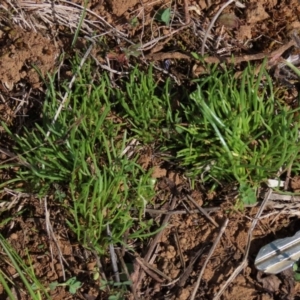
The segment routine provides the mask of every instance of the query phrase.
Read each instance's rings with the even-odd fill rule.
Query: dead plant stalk
[[[269,200],[272,193],[272,189],[268,189],[270,190],[267,192],[258,212],[253,220],[250,229],[249,227],[248,235],[247,244],[242,262],[241,263],[238,268],[234,271],[225,283],[221,288],[219,292],[217,293],[213,299],[214,300],[218,300],[229,285],[238,275],[247,265],[248,261],[248,256],[251,244],[252,237],[254,228],[256,227],[257,223],[260,218],[263,211],[267,204],[268,200]]]
[[[215,249],[219,243],[222,236],[228,224],[228,220],[227,218],[224,222],[214,243],[210,250],[210,251],[204,263],[198,278],[191,296],[190,300],[194,300],[197,292],[199,288],[201,280],[207,265],[211,257],[215,250]]]
[[[216,21],[224,9],[232,3],[236,1],[237,0],[229,0],[222,6],[214,17],[208,27],[207,31],[206,31],[204,36],[202,45],[201,50],[201,55],[204,56],[204,53],[206,41],[209,34]]]

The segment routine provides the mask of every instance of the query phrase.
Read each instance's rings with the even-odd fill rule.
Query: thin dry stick
[[[34,24],[32,24],[31,20],[29,20],[29,24],[26,16],[24,16],[24,11],[20,8],[19,4],[21,3],[11,3],[11,1],[8,1],[8,3],[17,14],[17,16],[13,16],[12,18],[19,26],[20,22],[18,21],[22,21],[23,22],[22,26],[24,23],[27,27],[27,28],[23,26],[24,30],[25,28],[27,29],[29,28],[35,32],[37,32],[37,30]],[[1,5],[2,10],[3,9],[11,15],[11,12],[5,7]],[[17,8],[13,5],[17,4],[18,6]],[[16,2],[15,0],[14,2]]]
[[[157,274],[150,269],[145,266],[139,259],[136,259],[136,260],[141,268],[142,268],[144,272],[148,274],[152,279],[159,283],[163,283],[163,279],[159,278]]]
[[[296,196],[287,194],[273,193],[270,198],[270,200],[274,200],[287,201],[300,201],[300,196]]]
[[[288,189],[291,176],[291,173],[292,165],[291,163],[287,169],[287,173],[286,178],[284,185],[284,191],[287,191]]]
[[[265,207],[272,193],[272,189],[269,189],[261,205],[259,210],[256,215],[249,229],[248,234],[247,244],[243,260],[239,266],[232,274],[217,294],[213,299],[214,300],[218,300],[228,286],[236,277],[247,265],[247,261],[250,247],[251,246],[251,242],[253,231]]]
[[[18,155],[16,155],[8,150],[4,149],[5,148],[0,148],[0,153],[2,153],[10,158],[8,159],[7,159],[3,162],[0,163],[0,165],[4,164],[12,160],[17,160],[20,164],[25,166],[30,167],[30,164],[25,161]]]
[[[127,75],[130,73],[125,71],[122,72],[112,69],[107,65],[105,65],[101,64],[97,58],[93,55],[91,53],[91,56],[95,61],[97,65],[98,66],[99,66],[103,69],[109,71],[111,73],[113,73],[119,75]],[[108,62],[109,64],[109,59]],[[111,74],[110,75],[111,77]]]
[[[296,45],[294,38],[288,42],[270,53],[260,53],[249,55],[245,55],[233,57],[224,57],[220,58],[213,56],[205,57],[204,60],[206,63],[213,64],[223,63],[222,62],[236,65],[242,62],[246,62],[256,60],[260,60],[265,58],[269,59],[270,66],[287,50],[292,47]],[[172,52],[166,53],[159,52],[155,53],[151,53],[145,56],[148,59],[155,60],[176,59],[185,59],[189,60],[193,59],[192,55],[180,53],[181,52]]]
[[[153,252],[156,245],[159,241],[162,235],[164,230],[161,230],[161,231],[157,233],[147,253],[144,258],[145,261],[148,262]],[[161,226],[164,227],[166,226],[170,219],[171,215],[166,215],[163,221]],[[173,198],[170,207],[171,210],[174,209],[177,201],[178,200],[176,196],[173,196]]]
[[[101,278],[102,280],[107,282],[108,280],[105,273],[100,259],[98,253],[94,250],[92,249],[90,250],[94,256],[95,257],[97,266],[100,273]],[[109,285],[106,285],[106,289],[109,293],[110,289]],[[100,279],[99,282],[100,284]]]
[[[103,18],[98,14],[89,9],[86,9],[86,11],[95,17],[99,20],[100,20],[102,24],[110,28],[115,32],[122,38],[123,38],[129,35],[127,35],[124,33],[118,30],[113,26],[110,24]],[[67,3],[67,5],[72,5],[80,9],[81,10],[83,10],[83,8],[82,6],[77,4],[73,2],[71,2],[67,0],[59,0],[62,2]]]
[[[128,280],[130,279],[130,275],[126,264],[124,260],[120,250],[119,249],[115,249],[117,255],[122,267],[123,272],[125,273],[127,278],[128,278]],[[133,284],[130,284],[130,288],[134,297],[135,300],[139,300],[135,289]]]
[[[170,277],[165,274],[155,267],[150,264],[140,257],[136,256],[136,259],[138,262],[147,273],[150,269],[151,272],[160,276],[167,280],[169,282],[173,281],[172,280]],[[158,278],[159,282],[161,282],[161,279],[159,279]],[[157,280],[158,276],[157,278],[157,275],[155,279]]]
[[[272,219],[272,220],[269,224],[269,225],[271,228],[273,224],[276,223],[279,217],[284,214],[284,210],[286,210],[290,211],[290,209],[287,209],[285,206],[283,209],[279,209],[281,210],[274,212],[277,213]]]
[[[184,59],[191,60],[193,56],[179,52],[155,52],[157,53],[152,53],[145,55],[145,58],[155,60],[176,59]]]
[[[194,300],[195,297],[197,292],[200,285],[201,280],[207,265],[210,259],[224,232],[228,224],[229,219],[226,219],[220,230],[218,235],[208,254],[208,255],[202,268],[198,278],[191,296],[190,300]]]
[[[190,261],[188,266],[181,276],[180,276],[178,284],[179,287],[183,287],[184,286],[186,282],[193,270],[193,267],[198,258],[200,257],[206,248],[206,246],[202,246],[198,251],[192,258]]]
[[[117,258],[114,247],[112,241],[109,244],[109,249],[111,258],[112,268],[114,273],[115,281],[118,283],[120,283],[120,278],[117,261]],[[107,234],[110,240],[110,241],[112,240],[112,234],[110,230],[109,225],[107,225]]]
[[[93,47],[93,44],[91,44],[81,61],[79,66],[76,72],[73,76],[68,86],[68,90],[71,90],[72,87],[77,75],[81,69],[86,60],[90,53]],[[64,106],[69,94],[69,92],[66,92],[60,105],[52,121],[51,125],[53,126],[55,123],[61,111]],[[49,128],[44,141],[46,141],[49,137],[51,132]]]
[[[62,276],[64,281],[66,281],[65,269],[64,268],[63,261],[65,262],[67,266],[69,266],[63,255],[58,242],[54,233],[53,228],[50,221],[50,215],[47,204],[47,197],[44,198],[45,218],[46,230],[50,241],[50,245],[49,243],[51,254],[52,260],[52,264],[54,260],[53,257],[53,253],[52,249],[51,240],[53,240],[55,244],[58,251],[59,260],[61,265],[62,271]]]
[[[140,0],[140,3],[142,7],[142,18],[143,22],[142,25],[142,29],[140,37],[140,42],[142,46],[142,44],[144,35],[145,23],[145,9],[144,4],[142,0]]]
[[[151,256],[154,250],[162,235],[164,231],[163,229],[161,231],[157,233],[150,246],[144,258],[145,263],[146,262],[149,262]],[[162,224],[162,228],[163,228],[166,226],[169,221],[171,217],[171,215],[166,215],[163,220]],[[175,196],[174,195],[171,203],[170,208],[172,210],[175,208],[177,200],[177,197]],[[142,269],[139,275],[136,284],[137,287],[143,278],[145,273],[144,273]]]
[[[199,205],[198,204],[191,196],[187,194],[188,195],[186,195],[188,199],[192,202],[203,215],[216,227],[220,227],[219,226],[214,219],[212,219],[204,209]]]
[[[201,50],[201,55],[204,56],[204,54],[205,44],[208,36],[217,19],[224,9],[232,3],[236,1],[237,0],[229,0],[222,6],[214,17],[209,25],[209,26],[204,36],[202,45]]]
[[[175,30],[170,33],[160,37],[154,39],[146,43],[142,46],[137,49],[138,50],[142,51],[146,51],[151,49],[160,41],[168,38],[169,37],[173,36],[174,34],[179,32],[185,28],[189,26],[190,25],[184,25],[180,28]]]
[[[58,26],[62,25],[68,27],[72,32],[74,28],[78,28],[78,22],[80,17],[80,13],[85,9],[83,7],[75,8],[65,5],[55,4],[55,19],[53,13],[53,8],[52,4],[43,3],[43,4],[34,3],[23,0],[19,5],[23,11],[27,11],[26,18],[32,23],[38,24],[42,28],[46,28],[42,23],[49,25],[52,27],[53,25]],[[94,32],[94,30],[88,26],[91,26],[95,29],[101,30],[102,28],[98,26],[99,22],[97,24],[86,19],[84,19],[82,25],[80,29],[81,32],[86,34]],[[34,25],[30,26],[33,27]]]
[[[184,0],[184,5],[185,21],[185,25],[188,25],[191,21],[189,10],[189,7],[188,0]]]
[[[192,214],[191,213],[187,205],[186,205],[184,200],[182,200],[181,203],[184,207],[188,214]]]
[[[176,227],[174,230],[174,239],[177,246],[178,251],[179,253],[180,261],[184,271],[185,271],[186,267],[182,251],[179,241],[179,238],[178,233]]]
[[[198,209],[190,210],[189,212],[186,210],[175,210],[171,211],[162,209],[150,209],[146,208],[145,211],[146,212],[150,214],[164,214],[168,215],[179,214],[194,214],[199,213],[199,211]],[[208,208],[201,208],[204,210],[210,212],[215,212],[220,210],[222,208],[218,207],[212,207]],[[1,147],[0,150],[1,152]],[[136,210],[135,208],[134,210]]]

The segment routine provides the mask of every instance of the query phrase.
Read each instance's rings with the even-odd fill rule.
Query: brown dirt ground
[[[249,227],[257,211],[257,207],[249,208],[242,212],[234,206],[234,187],[212,194],[199,183],[193,191],[184,175],[170,167],[161,166],[161,161],[151,161],[152,153],[142,155],[140,163],[146,168],[154,167],[153,177],[158,180],[155,206],[149,208],[148,216],[162,222],[164,216],[149,209],[169,210],[173,200],[172,210],[181,210],[181,213],[172,215],[155,248],[154,256],[149,257],[150,264],[165,275],[157,275],[154,271],[142,272],[136,259],[132,279],[139,299],[188,299],[212,244],[220,230],[199,213],[183,213],[184,207],[196,210],[187,197],[191,196],[201,206],[217,208],[208,214],[220,225],[229,217],[229,223],[204,272],[196,299],[212,299],[241,262],[245,251]],[[2,217],[12,216],[12,222],[1,225],[1,232],[24,260],[31,259],[35,272],[45,285],[57,280],[63,282],[62,263],[68,278],[75,276],[84,284],[75,295],[71,295],[66,288],[58,287],[51,294],[52,299],[107,299],[107,293],[100,290],[99,283],[93,279],[93,271],[96,264],[96,258],[93,253],[82,248],[68,229],[63,218],[63,210],[48,199],[51,222],[57,241],[49,238],[45,225],[45,207],[33,195],[21,194],[6,190],[1,196]],[[17,22],[4,19],[0,29],[0,120],[17,127],[24,123],[24,115],[29,115],[33,105],[38,112],[37,106],[41,101],[45,87],[41,78],[34,70],[33,65],[39,69],[42,76],[52,72],[59,64],[58,56],[64,51],[68,54],[69,36],[60,34],[61,27],[35,31],[17,27]],[[228,7],[214,29],[208,43],[208,54],[213,57],[224,57],[234,54],[247,59],[246,55],[271,52],[289,41],[292,30],[300,30],[300,0],[249,0],[244,8],[236,8],[233,4]],[[280,299],[300,299],[300,285],[294,282],[290,273],[269,276],[261,274],[254,268],[254,260],[259,248],[275,239],[293,235],[300,227],[297,211],[299,207],[295,202],[292,210],[288,204],[268,207],[254,231],[247,265],[225,291],[220,299],[226,300],[255,299],[259,300]],[[152,61],[159,67],[163,68],[166,58],[171,59],[170,76],[181,84],[189,84],[189,80],[204,70],[187,55],[190,51],[200,52],[202,32],[223,3],[219,1],[188,1],[192,23],[168,39],[162,40],[144,51],[144,58],[128,60],[120,49],[130,47],[123,39],[118,46],[114,38],[108,39],[113,50],[93,49],[102,63],[106,55],[111,60],[111,65],[119,71],[129,69],[129,63],[139,63],[143,66]],[[87,7],[103,18],[116,29],[126,33],[128,39],[138,43],[141,37],[144,44],[161,34],[169,35],[170,29],[151,21],[157,11],[170,5],[170,1],[111,0],[106,2],[99,0],[91,0]],[[185,21],[184,2],[179,0],[174,7],[177,20]],[[20,278],[15,277],[16,299],[31,299],[22,292]],[[12,279],[16,272],[4,258],[1,262],[1,267]],[[137,248],[137,252],[145,263],[148,246],[154,241],[150,238],[148,245],[144,244]],[[200,248],[204,251],[193,263],[188,276],[181,276]],[[290,103],[299,95],[295,87],[287,91],[286,102]],[[2,150],[7,148],[5,137],[0,127],[1,140],[0,145]],[[104,273],[110,276],[111,272],[109,262],[103,261]],[[0,171],[0,183],[9,178],[10,172]],[[298,191],[299,178],[295,177],[291,185],[292,190]],[[4,150],[1,154],[2,162],[10,157]],[[0,299],[6,299],[3,289],[0,285]],[[59,262],[58,248],[66,262]],[[125,262],[134,262],[132,257],[124,256]],[[138,22],[135,27],[131,22],[136,16]],[[83,5],[82,0],[71,1]],[[88,13],[87,18],[95,19]],[[128,299],[134,298],[129,292]],[[236,69],[243,68],[241,63]],[[18,214],[25,209],[26,213]],[[79,39],[83,46],[84,41]]]

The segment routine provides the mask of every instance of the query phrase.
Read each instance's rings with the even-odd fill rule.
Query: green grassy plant
[[[130,75],[129,80],[123,83],[124,89],[122,90],[115,90],[118,107],[120,108],[120,115],[128,122],[132,132],[141,140],[147,143],[166,138],[163,129],[167,130],[168,126],[166,123],[166,115],[170,113],[171,110],[170,105],[170,93],[171,85],[169,79],[166,83],[163,88],[159,88],[152,73],[152,68],[146,73],[141,72],[137,67]]]
[[[290,62],[286,60],[285,59],[285,63],[300,79],[300,72],[299,68],[298,68]]]
[[[42,199],[47,195],[53,195],[58,204],[65,208],[67,223],[81,244],[103,256],[111,244],[125,244],[124,235],[129,239],[143,238],[155,233],[150,231],[152,223],[144,219],[144,209],[154,195],[154,189],[150,174],[137,163],[138,151],[129,158],[123,152],[132,139],[137,139],[144,144],[156,142],[163,151],[174,151],[179,164],[185,168],[186,174],[192,178],[200,178],[205,182],[225,182],[235,181],[239,183],[241,200],[245,203],[256,202],[255,188],[268,178],[275,177],[279,169],[297,165],[299,149],[299,123],[298,112],[281,103],[274,92],[271,79],[263,67],[257,77],[249,65],[238,80],[233,70],[225,69],[221,70],[216,66],[211,67],[209,74],[196,80],[196,90],[189,95],[188,101],[182,99],[179,109],[171,109],[171,82],[169,81],[161,88],[155,83],[151,67],[147,75],[135,68],[126,80],[117,82],[121,88],[113,88],[107,74],[95,74],[90,63],[86,63],[79,73],[70,91],[66,84],[55,86],[55,77],[48,77],[48,87],[41,119],[32,128],[26,128],[18,135],[13,134],[6,125],[2,124],[15,142],[14,152],[18,155],[18,162],[0,166],[4,168],[18,166],[19,170],[16,177],[0,185],[12,188],[19,182],[23,182],[23,190],[35,193]],[[56,122],[52,122],[59,106],[60,90],[68,91],[69,97]],[[24,284],[34,294],[44,292],[39,282],[28,280]],[[72,280],[66,283],[74,293],[81,283]],[[0,281],[9,294],[7,278],[0,274]],[[31,269],[15,269],[32,275]],[[14,261],[22,267],[22,262],[11,256]],[[74,73],[79,63],[74,61]],[[109,227],[111,235],[106,234]]]
[[[150,69],[148,74],[143,74],[136,69],[131,73],[127,82],[125,80],[120,84],[126,89],[112,88],[108,74],[94,74],[90,62],[85,64],[78,75],[70,91],[67,83],[56,85],[54,76],[46,79],[47,89],[41,119],[30,128],[26,127],[16,136],[6,125],[2,124],[11,138],[15,142],[14,151],[18,155],[18,159],[0,167],[5,168],[17,167],[18,171],[15,178],[1,184],[0,188],[8,187],[36,194],[42,199],[48,195],[53,195],[55,201],[65,209],[66,221],[80,243],[87,248],[96,250],[99,255],[105,255],[109,245],[124,244],[124,234],[128,240],[144,238],[155,233],[150,231],[153,222],[144,220],[144,211],[148,202],[154,197],[154,188],[150,171],[144,170],[137,163],[138,151],[129,158],[124,153],[125,148],[133,138],[138,138],[140,142],[153,142],[156,138],[160,138],[166,133],[165,115],[170,113],[169,84],[160,92],[164,95],[160,98],[156,93],[158,89]],[[53,119],[58,109],[64,91],[68,91],[68,98],[57,120],[53,124]],[[33,281],[30,293],[42,293],[41,283]],[[74,293],[79,284],[72,282],[63,284],[54,282],[49,289],[59,285],[68,285]],[[79,60],[74,60],[74,74],[78,68]],[[1,277],[1,282],[10,291],[5,278]],[[108,226],[112,235],[106,235]],[[21,182],[22,188],[15,187]]]
[[[78,38],[83,22],[86,16],[86,9],[88,5],[89,0],[85,0],[84,3],[83,11],[82,12],[80,17],[79,22],[74,35],[72,43],[72,46],[73,48]]]
[[[97,250],[99,254],[104,254],[107,250],[107,246],[111,243],[122,243],[124,232],[128,233],[128,238],[141,238],[150,234],[151,222],[143,221],[143,215],[146,204],[153,198],[154,190],[150,178],[150,173],[142,169],[136,162],[137,155],[129,159],[123,153],[126,146],[130,141],[125,126],[126,122],[115,121],[114,103],[122,103],[117,89],[112,89],[107,75],[99,76],[97,81],[91,75],[90,64],[86,64],[79,74],[69,94],[69,99],[56,122],[51,124],[59,105],[59,94],[54,86],[54,78],[49,78],[48,88],[41,122],[35,124],[34,128],[29,129],[25,128],[23,133],[18,136],[10,133],[15,142],[15,152],[20,154],[19,159],[24,163],[18,173],[18,180],[26,183],[27,190],[37,193],[41,198],[50,193],[57,195],[57,201],[64,205],[68,214],[67,222],[83,245]],[[106,228],[109,224],[113,237],[107,237]],[[131,82],[139,92],[139,83]],[[47,130],[51,131],[50,136],[46,139]],[[57,187],[61,187],[65,192],[57,191]],[[135,107],[139,113],[143,113],[139,108]],[[132,122],[138,123],[141,118]],[[138,95],[143,97],[146,93]],[[144,97],[140,102],[146,101]],[[138,102],[137,97],[133,100]]]
[[[24,285],[24,291],[29,295],[31,299],[37,300],[44,299],[50,299],[50,297],[47,290],[36,276],[33,269],[31,263],[28,267],[19,255],[15,251],[2,235],[0,235],[0,245],[3,251],[6,255],[10,263],[15,269]],[[0,274],[0,281],[10,300],[11,299],[16,299],[12,293],[12,288],[14,287],[14,283],[11,278],[6,275],[1,269]]]
[[[299,154],[299,121],[295,110],[281,104],[274,93],[271,79],[263,66],[256,77],[253,67],[248,66],[238,80],[234,75],[234,71],[226,69],[220,70],[216,66],[211,68],[209,76],[202,77],[196,81],[197,85],[196,91],[191,94],[189,103],[183,103],[180,109],[182,118],[185,122],[176,126],[177,133],[174,137],[174,147],[176,141],[177,158],[186,168],[189,175],[193,177],[201,175],[204,180],[230,181],[235,180],[239,182],[243,202],[256,202],[254,190],[260,183],[271,177],[275,177],[281,167],[286,168]]]

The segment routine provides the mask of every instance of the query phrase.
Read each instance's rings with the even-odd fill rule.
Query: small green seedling
[[[100,290],[105,291],[108,286],[109,286],[113,289],[110,291],[115,291],[116,293],[108,297],[108,300],[119,300],[124,299],[124,292],[126,292],[127,288],[128,285],[129,287],[132,283],[131,281],[127,281],[119,282],[110,281],[100,280],[101,286],[100,285]],[[118,293],[117,291],[118,289]]]
[[[139,25],[139,21],[137,17],[135,17],[131,19],[130,22],[131,27],[135,28]]]
[[[257,199],[256,194],[256,189],[253,187],[249,185],[242,182],[241,183],[239,189],[241,199],[244,204],[252,204],[256,203]]]
[[[294,277],[295,281],[300,281],[300,262],[299,260],[297,261],[293,264]]]
[[[50,284],[50,289],[51,291],[55,290],[58,286],[67,286],[69,287],[69,291],[71,294],[75,294],[77,291],[77,289],[81,287],[81,282],[79,281],[77,281],[76,277],[73,277],[69,279],[64,283],[59,283],[56,281]]]
[[[122,293],[117,293],[117,294],[109,296],[108,299],[109,300],[123,300],[124,299],[121,294]]]
[[[167,9],[162,9],[157,12],[159,13],[157,13],[155,18],[157,21],[165,23],[168,27],[169,26],[171,19],[171,9],[169,8],[165,8]]]
[[[107,287],[107,286],[114,287],[124,287],[129,286],[133,283],[130,281],[118,282],[110,281],[100,280],[101,284],[101,285],[100,289],[104,291]]]
[[[131,45],[126,49],[124,49],[124,52],[127,58],[131,57],[129,56],[138,57],[142,55],[142,51],[138,49],[142,46],[141,45],[140,43],[137,44]]]

